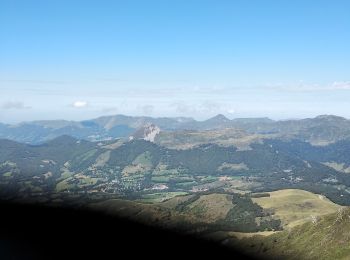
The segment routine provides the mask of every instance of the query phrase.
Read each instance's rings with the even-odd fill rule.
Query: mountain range
[[[40,121],[9,125],[0,124],[0,200],[17,201],[78,208],[87,208],[129,218],[148,225],[179,230],[185,233],[196,234],[228,246],[242,246],[244,251],[271,258],[279,256],[291,259],[332,259],[338,256],[345,259],[350,255],[346,246],[349,240],[349,230],[348,220],[350,201],[350,121],[341,117],[324,115],[308,119],[276,121],[267,118],[229,119],[221,115],[202,121],[186,118],[166,118],[132,117],[118,115],[79,122],[65,121]],[[316,249],[310,251],[308,246]]]
[[[125,138],[131,135],[140,128],[151,124],[157,126],[162,132],[187,131],[221,130],[228,128],[244,131],[248,135],[256,134],[263,135],[275,135],[283,139],[291,138],[309,142],[316,145],[323,145],[350,138],[350,120],[341,117],[330,115],[323,115],[312,118],[297,120],[283,120],[277,121],[266,118],[239,118],[231,120],[222,115],[218,115],[207,120],[203,121],[197,121],[192,118],[182,117],[171,118],[169,117],[158,118],[146,117],[134,117],[122,115],[116,115],[114,116],[106,116],[91,120],[79,121],[52,120],[42,121],[25,122],[13,125],[4,124],[0,124],[0,138],[7,139],[32,144],[39,144],[55,138],[62,135],[69,135],[76,138],[92,141],[111,140],[118,138]]]

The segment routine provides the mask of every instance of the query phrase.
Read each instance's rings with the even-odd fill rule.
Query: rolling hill
[[[324,196],[302,190],[294,189],[289,189],[285,190],[280,190],[268,193],[270,196],[253,198],[252,200],[266,210],[271,210],[276,218],[280,219],[285,229],[289,229],[303,223],[310,222],[317,219],[321,216],[337,212],[342,207],[330,201]]]

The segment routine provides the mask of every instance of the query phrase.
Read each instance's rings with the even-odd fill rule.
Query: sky
[[[350,0],[308,0],[255,0],[149,0],[145,1],[67,0],[38,1],[0,0],[0,122],[9,123],[34,120],[52,119],[82,120],[105,115],[120,114],[154,116],[187,116],[202,120],[220,113],[230,118],[249,117],[267,117],[278,119],[313,117],[322,114],[334,114],[350,118],[350,14]]]

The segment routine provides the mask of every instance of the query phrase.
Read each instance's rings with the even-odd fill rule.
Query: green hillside
[[[342,207],[332,202],[323,196],[302,190],[292,189],[288,189],[286,190],[281,190],[273,192],[268,192],[269,196],[254,198],[252,200],[265,209],[274,212],[274,216],[282,221],[284,228],[290,228],[303,223],[311,221],[321,216],[336,212]]]
[[[183,194],[218,190],[237,193],[264,192],[289,188],[306,190],[326,196],[334,202],[344,205],[349,205],[350,197],[350,176],[325,165],[323,162],[307,160],[285,149],[280,149],[269,142],[251,144],[249,149],[241,150],[231,146],[226,147],[218,144],[204,144],[185,150],[179,150],[166,148],[145,140],[134,140],[122,143],[115,146],[110,142],[101,142],[97,143],[80,140],[67,136],[63,136],[41,145],[28,145],[6,140],[0,140],[0,185],[2,194],[28,197],[42,193],[71,192],[81,194],[85,193],[105,196],[107,194],[113,197],[126,197],[130,199],[148,200],[154,198],[156,193],[168,193],[158,197],[168,198],[170,194]],[[350,147],[344,146],[343,153],[350,151]]]
[[[143,223],[159,225],[165,227],[181,228],[187,232],[205,233],[217,230],[221,230],[243,232],[255,232],[269,230],[277,230],[281,229],[281,223],[278,219],[273,218],[263,210],[263,208],[253,202],[249,196],[234,194],[225,194],[212,193],[206,194],[187,195],[177,194],[178,196],[171,198],[170,196],[166,201],[153,200],[153,203],[144,203],[150,201],[131,201],[114,199],[90,204],[91,208],[118,215],[134,219]]]
[[[338,212],[323,216],[312,222],[305,223],[290,230],[281,232],[265,237],[257,236],[252,238],[230,241],[230,243],[235,244],[239,243],[241,248],[261,257],[285,259],[350,259],[350,208],[341,208]]]

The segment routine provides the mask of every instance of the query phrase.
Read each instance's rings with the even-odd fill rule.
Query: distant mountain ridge
[[[161,117],[157,118],[142,116],[127,116],[123,115],[105,116],[94,119],[81,121],[53,120],[48,120],[25,122],[19,124],[13,125],[0,124],[0,138],[8,139],[26,143],[35,144],[42,143],[62,135],[69,135],[76,138],[92,141],[110,140],[120,138],[127,138],[140,129],[151,124],[157,127],[162,131],[173,131],[186,130],[199,131],[232,128],[245,131],[249,134],[276,134],[285,139],[291,138],[309,142],[315,145],[323,145],[350,138],[350,120],[342,117],[331,115],[321,115],[314,118],[309,118],[297,120],[284,120],[276,121],[265,117],[261,118],[242,118],[230,119],[220,114],[203,121],[198,121],[189,117]]]

